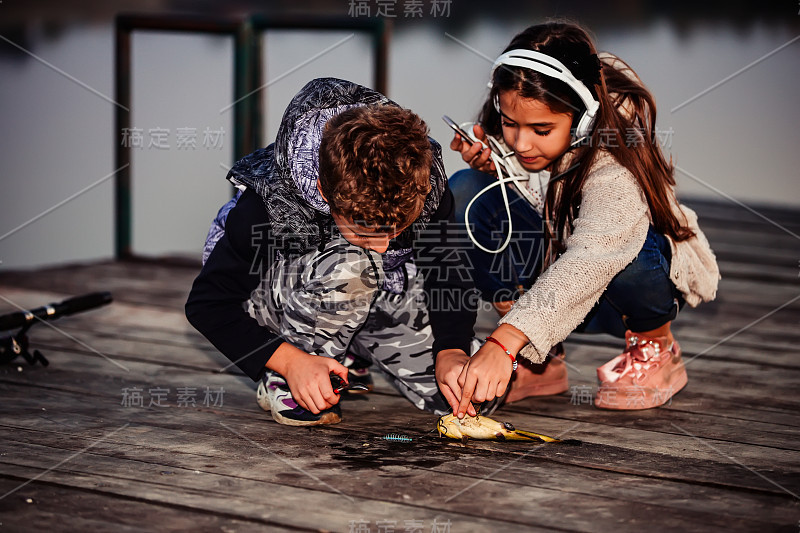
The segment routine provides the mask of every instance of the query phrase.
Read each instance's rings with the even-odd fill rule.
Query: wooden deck
[[[32,367],[20,359],[0,370],[0,530],[191,530],[195,531],[316,530],[372,532],[559,531],[798,531],[800,522],[800,213],[764,210],[771,223],[732,205],[698,204],[702,224],[719,257],[724,278],[716,302],[682,313],[674,328],[688,361],[689,384],[668,406],[650,411],[604,412],[586,403],[596,387],[595,368],[618,353],[619,342],[609,337],[573,336],[566,342],[572,391],[560,396],[521,402],[500,410],[494,417],[537,432],[582,440],[581,446],[471,442],[466,446],[434,436],[435,417],[415,410],[383,383],[375,393],[344,401],[344,422],[332,427],[294,429],[278,425],[255,404],[253,383],[233,369],[186,321],[181,310],[197,268],[148,262],[107,262],[22,272],[0,271],[0,313],[13,310],[12,302],[28,309],[88,291],[109,290],[116,301],[110,306],[53,322],[57,330],[38,324],[31,332],[32,342],[50,359],[49,367]],[[376,438],[392,431],[413,436],[411,444],[387,442]]]

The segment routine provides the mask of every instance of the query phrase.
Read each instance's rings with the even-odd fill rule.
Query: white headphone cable
[[[471,231],[469,222],[469,213],[472,206],[478,198],[493,188],[509,183],[514,183],[517,189],[531,204],[535,203],[533,197],[523,181],[530,178],[512,175],[513,169],[505,160],[514,154],[513,150],[505,153],[503,149],[494,137],[486,136],[491,145],[490,150],[490,155],[498,175],[496,181],[485,187],[470,200],[465,209],[465,225],[469,238],[478,248],[487,253],[496,254],[503,252],[507,247],[511,239],[513,228],[510,205],[506,188],[502,186],[501,193],[508,220],[508,231],[505,241],[497,250],[490,250],[478,242]],[[570,148],[584,140],[589,136],[583,136],[572,142]],[[505,169],[508,176],[504,177],[501,169]],[[498,155],[498,151],[503,155]]]
[[[488,137],[489,143],[493,145],[490,149],[490,156],[495,165],[498,180],[485,187],[474,196],[467,205],[465,211],[465,224],[468,235],[470,239],[478,248],[487,253],[496,254],[503,252],[507,247],[510,242],[512,236],[513,228],[510,205],[506,188],[504,184],[513,182],[517,185],[517,189],[531,202],[532,198],[529,191],[525,190],[525,185],[521,183],[523,176],[513,176],[511,167],[504,160],[513,154],[513,150],[498,156],[497,151],[504,152],[499,143],[492,137]],[[493,188],[501,186],[501,193],[502,197],[508,219],[508,232],[504,242],[497,250],[491,250],[480,244],[474,236],[470,227],[469,220],[469,213],[475,201],[481,196]],[[503,178],[503,168],[509,175]]]

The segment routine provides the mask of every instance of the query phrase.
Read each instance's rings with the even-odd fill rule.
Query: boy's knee
[[[375,293],[380,287],[382,280],[382,263],[380,255],[374,252],[351,245],[345,241],[336,243],[330,246],[318,257],[313,266],[310,282],[326,293],[332,299],[338,301],[371,300]]]

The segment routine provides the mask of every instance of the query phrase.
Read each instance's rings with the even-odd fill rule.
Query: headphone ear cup
[[[576,137],[580,138],[589,136],[594,122],[594,117],[589,114],[588,112],[584,112],[581,116],[576,127],[576,131],[575,133]]]

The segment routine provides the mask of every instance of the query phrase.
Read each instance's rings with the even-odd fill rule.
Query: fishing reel
[[[69,315],[99,307],[111,303],[112,297],[110,292],[95,292],[71,298],[58,303],[54,303],[31,310],[24,310],[10,313],[0,316],[0,331],[7,331],[20,327],[22,328],[15,334],[0,337],[0,364],[6,364],[11,362],[18,356],[23,357],[30,365],[35,366],[38,362],[43,366],[48,366],[49,362],[39,350],[35,349],[31,352],[27,333],[36,323],[52,320]]]
[[[35,366],[37,362],[44,366],[48,366],[49,362],[38,349],[34,349],[32,353],[29,350],[29,339],[26,332],[34,324],[30,324],[23,327],[17,334],[0,338],[0,364],[5,364],[9,363],[19,356],[22,356],[31,366]]]

